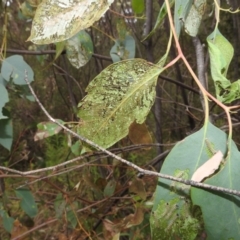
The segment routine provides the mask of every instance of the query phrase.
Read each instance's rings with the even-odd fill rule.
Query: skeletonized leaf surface
[[[2,109],[9,100],[8,93],[4,85],[0,83],[0,119],[3,119],[8,118],[2,114]]]
[[[30,36],[28,40],[29,40],[36,44],[47,44],[55,42],[59,42],[67,39],[73,36],[78,32],[91,26],[95,22],[100,19],[103,14],[107,11],[113,0],[44,0],[39,5],[36,11],[35,17],[34,17]]]
[[[79,108],[78,115],[80,119],[80,122],[77,130],[79,134],[87,138],[105,148],[108,148],[128,134],[130,124],[135,121],[139,124],[143,123],[153,104],[155,99],[155,88],[157,77],[162,70],[155,66],[151,65],[146,61],[142,59],[132,59],[130,60],[126,60],[112,64],[105,69],[90,83],[87,89],[88,95],[78,104]]]

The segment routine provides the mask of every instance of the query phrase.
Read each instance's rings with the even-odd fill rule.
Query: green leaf
[[[67,220],[70,224],[70,226],[74,229],[76,228],[78,221],[76,214],[76,212],[75,212],[78,208],[78,203],[76,202],[71,203],[71,206],[68,207],[67,216]]]
[[[56,198],[54,202],[54,207],[56,214],[56,218],[60,218],[64,212],[66,204],[65,199],[64,201],[63,197],[61,193],[58,193]]]
[[[56,47],[56,49],[55,60],[60,56],[65,47],[65,41],[61,41],[63,42],[59,42],[55,43]]]
[[[222,102],[229,103],[235,100],[240,98],[240,81],[235,82],[232,84],[226,77],[229,65],[232,59],[234,52],[232,45],[229,42],[220,32],[217,28],[213,33],[208,36],[207,40],[208,44],[208,48],[210,59],[211,74],[215,85],[216,96],[218,100]]]
[[[132,7],[133,11],[137,14],[142,14],[145,8],[145,1],[143,0],[132,0]]]
[[[7,117],[3,115],[2,110],[5,105],[9,100],[8,93],[5,87],[1,82],[0,84],[0,120],[3,119],[7,118]]]
[[[203,15],[205,11],[206,4],[206,0],[195,0],[192,5],[186,19],[184,23],[185,31],[191,36],[195,37],[198,33],[199,28],[202,20]]]
[[[135,121],[140,124],[144,122],[155,100],[155,89],[157,77],[163,69],[151,64],[142,59],[132,59],[130,60],[126,60],[112,64],[102,71],[89,85],[86,90],[88,94],[79,104],[78,117],[80,118],[80,122],[77,127],[77,131],[80,135],[85,137],[106,149],[127,135],[129,130],[131,123]]]
[[[22,209],[28,216],[32,218],[35,217],[38,212],[37,206],[33,196],[30,190],[21,188],[23,189],[21,189],[15,190],[16,196],[21,199],[20,204],[20,205]]]
[[[58,134],[62,129],[60,126],[55,123],[51,122],[42,122],[37,125],[38,130],[35,135],[34,138],[35,141],[41,140],[48,137]],[[56,119],[59,123],[63,124],[65,123],[61,120],[60,119]]]
[[[104,197],[109,197],[113,195],[115,191],[116,185],[116,181],[113,179],[111,179],[107,184],[104,189]]]
[[[116,40],[115,44],[111,49],[110,54],[113,61],[114,62],[118,62],[122,60],[130,59],[135,57],[135,41],[133,37],[128,35],[127,35],[124,40],[125,41],[117,40]]]
[[[93,52],[93,44],[90,35],[84,30],[81,31],[73,37],[66,41],[66,55],[68,59],[73,66],[77,68],[79,68],[83,66],[91,59]]]
[[[202,129],[187,137],[176,145],[171,151],[165,160],[160,173],[166,174],[185,179],[190,179],[196,170],[211,157],[210,154],[209,145],[216,151],[220,150],[224,155],[228,152],[227,145],[227,137],[225,133],[221,131],[210,123],[208,125],[203,127]],[[182,218],[187,215],[189,220],[193,223],[196,223],[196,218],[198,221],[198,225],[192,224],[194,234],[196,226],[199,231],[202,220],[200,214],[193,209],[192,204],[187,206],[184,202],[191,202],[190,195],[190,187],[181,183],[176,182],[164,179],[160,179],[155,194],[153,213],[153,217],[159,217],[157,212],[163,211],[164,204],[170,204],[173,209],[176,203],[178,206],[178,212],[182,212]],[[167,215],[166,219],[162,219],[163,225],[156,225],[152,226],[153,232],[163,232],[163,234],[169,234],[169,240],[174,232],[170,230],[166,233],[166,229],[164,224],[169,224],[168,227],[172,224],[178,224],[178,219],[175,214],[171,218]],[[212,212],[212,216],[216,217],[214,222],[218,221],[217,213]],[[181,222],[180,229],[185,226],[186,222],[179,221]],[[240,172],[240,167],[235,166],[236,171]],[[181,239],[184,236],[179,233],[178,237]],[[221,187],[221,182],[214,184]],[[228,181],[225,176],[224,180]],[[215,173],[215,177],[219,173]],[[205,199],[205,195],[201,196]],[[173,230],[176,228],[169,228]]]
[[[13,131],[12,120],[10,119],[0,119],[0,143],[2,146],[10,151],[11,149],[13,138]]]
[[[142,41],[142,42],[146,40],[148,38],[154,34],[158,27],[162,24],[164,19],[167,14],[167,12],[166,5],[165,0],[160,10],[155,24],[151,32],[145,37],[144,38]],[[172,7],[175,1],[176,0],[171,0],[169,1],[170,7]]]
[[[0,202],[0,215],[2,219],[2,223],[4,228],[7,232],[11,233],[13,226],[14,220],[11,216],[10,218],[8,214],[5,210],[2,202]]]
[[[34,74],[31,67],[25,62],[22,56],[18,55],[14,55],[12,56],[7,58],[3,61],[1,69],[1,73],[3,77],[6,81],[11,81],[9,80],[13,79],[13,82],[18,85],[26,85],[25,76],[25,71],[27,71],[27,75],[29,82],[32,82],[34,78]]]
[[[128,31],[127,30],[126,21],[125,23],[124,19],[120,19],[122,18],[118,19],[117,18],[116,27],[116,28],[118,36],[118,40],[122,42],[123,41],[125,40],[126,36]]]
[[[176,29],[177,36],[179,37],[180,35],[181,29],[186,18],[189,12],[191,7],[192,7],[193,1],[194,0],[175,0],[174,18],[174,25]]]
[[[70,38],[76,34],[81,30],[85,29],[89,27],[95,22],[99,20],[103,14],[107,11],[113,0],[73,0],[75,1],[69,0],[60,1],[58,0],[43,0],[39,5],[36,12],[32,25],[31,34],[28,40],[36,44],[47,44],[55,42],[60,42]]]
[[[77,156],[81,155],[81,150],[82,146],[80,141],[76,141],[75,143],[71,145],[71,150],[74,155]]]
[[[2,217],[3,225],[4,229],[8,232],[11,233],[13,228],[14,219],[8,215],[8,214],[5,210]]]
[[[236,196],[221,193],[221,192],[208,191],[198,188],[191,188],[191,195],[193,203],[201,207],[202,212],[204,221],[204,227],[209,240],[222,239],[239,239],[240,233],[240,198]],[[204,183],[240,191],[239,178],[240,167],[239,166],[240,153],[237,147],[232,140],[229,146],[228,153],[225,164],[224,164],[218,173],[207,179]],[[219,129],[215,128],[211,133],[213,136],[211,142],[219,149],[226,149],[227,142],[225,133]]]

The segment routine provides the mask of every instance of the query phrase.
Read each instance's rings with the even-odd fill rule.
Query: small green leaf
[[[104,197],[109,197],[113,195],[115,191],[116,185],[116,181],[113,179],[111,179],[107,184],[104,189]]]
[[[18,85],[26,85],[25,76],[25,70],[27,73],[27,75],[29,82],[32,82],[34,78],[34,74],[31,67],[25,62],[22,56],[18,55],[14,55],[12,56],[7,58],[3,61],[1,69],[1,73],[3,77],[6,81],[11,81],[9,80],[13,79],[13,82]]]
[[[11,149],[13,138],[13,131],[12,120],[10,119],[0,119],[0,143],[2,146],[10,151]]]
[[[11,216],[10,218],[8,214],[5,210],[2,202],[0,202],[0,216],[2,219],[2,221],[1,221],[5,230],[10,233],[12,232],[12,231],[14,220]]]
[[[176,29],[177,36],[179,37],[180,35],[181,29],[186,18],[194,1],[192,0],[175,0],[174,18],[174,25]]]
[[[71,150],[74,155],[77,156],[81,155],[81,152],[82,146],[80,141],[76,141],[75,143],[71,145]]]
[[[148,38],[154,34],[158,27],[162,24],[165,17],[167,13],[166,5],[165,0],[160,10],[155,24],[151,32],[146,36],[144,38],[142,41],[142,42],[146,40]],[[172,7],[175,1],[176,0],[171,0],[169,1],[170,7]]]
[[[6,211],[4,211],[2,218],[3,226],[6,231],[10,233],[12,232],[14,220],[11,216],[10,218]]]
[[[229,65],[232,59],[234,52],[233,48],[229,41],[222,35],[218,29],[217,29],[208,36],[207,40],[208,44],[208,48],[210,59],[211,74],[214,82],[217,99],[222,102],[229,103],[235,100],[240,98],[240,79],[232,84],[226,77]]]
[[[133,11],[137,14],[142,14],[145,8],[145,1],[143,0],[132,0],[132,7]]]
[[[65,199],[64,201],[63,197],[61,193],[58,193],[56,198],[54,202],[54,207],[56,214],[56,218],[60,218],[64,212],[66,204]]]
[[[22,209],[28,216],[32,218],[35,217],[38,211],[36,203],[32,194],[30,190],[26,189],[17,189],[19,190],[15,190],[16,195],[19,199],[20,197],[20,205]]]
[[[113,61],[114,62],[118,62],[122,60],[130,59],[135,57],[135,41],[133,37],[128,35],[127,35],[124,40],[125,41],[117,40],[116,40],[115,44],[111,49],[110,54]]]
[[[193,5],[192,5],[188,15],[184,23],[185,31],[191,36],[195,37],[198,33],[199,28],[201,23],[204,12],[205,12],[206,0],[197,0],[193,2]]]
[[[20,7],[20,8],[22,15],[26,18],[33,18],[35,14],[35,9],[26,1],[22,3]]]
[[[77,34],[71,38],[66,41],[66,53],[67,57],[70,62],[74,67],[79,68],[83,66],[91,59],[93,52],[93,44],[90,36],[84,29]]]
[[[191,188],[191,195],[193,203],[201,207],[204,223],[204,228],[209,239],[239,239],[240,233],[240,226],[239,222],[240,216],[240,198],[234,195],[231,195],[220,192],[211,191],[207,191],[203,189],[197,188]],[[218,149],[225,150],[228,145],[227,156],[225,160],[223,165],[217,174],[215,174],[211,177],[206,179],[204,183],[229,189],[240,191],[239,178],[240,167],[239,165],[240,153],[237,147],[233,141],[228,142],[227,139],[226,133],[217,128],[211,130],[211,141]]]
[[[76,202],[71,203],[71,206],[68,207],[67,210],[67,220],[70,224],[70,226],[74,229],[76,228],[78,221],[77,217],[76,216],[76,212],[75,212],[78,208],[78,203]]]
[[[7,117],[3,115],[2,110],[2,109],[9,100],[8,93],[5,87],[1,82],[0,84],[0,119],[4,119],[7,118]]]
[[[59,133],[62,129],[60,126],[55,123],[51,122],[42,122],[37,125],[38,129],[38,130],[35,135],[34,138],[35,141],[41,140],[48,137],[52,136]],[[58,119],[56,119],[59,123],[64,124],[64,122],[62,120]]]

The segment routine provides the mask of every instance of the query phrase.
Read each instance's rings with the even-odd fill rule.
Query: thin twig
[[[139,172],[141,174],[153,176],[155,176],[166,179],[179,182],[188,185],[195,187],[222,192],[234,195],[240,196],[240,192],[236,190],[233,190],[225,188],[214,186],[207,184],[197,182],[190,180],[186,180],[168,175],[148,170],[143,169],[140,167],[116,155],[100,146],[86,138],[77,134],[77,133],[72,131],[62,124],[60,123],[51,116],[44,107],[36,95],[32,87],[31,86],[27,76],[27,72],[25,70],[25,80],[28,85],[30,90],[36,101],[39,105],[42,110],[48,118],[51,121],[64,129],[64,130],[80,140],[101,151],[119,161],[133,168]]]

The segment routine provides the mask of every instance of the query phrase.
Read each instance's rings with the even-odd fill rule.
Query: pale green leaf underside
[[[189,35],[195,37],[197,34],[202,20],[202,16],[203,16],[205,10],[206,0],[198,0],[194,1],[184,24],[185,30]]]
[[[94,22],[98,21],[101,17],[108,9],[113,0],[44,0],[39,5],[36,11],[35,17],[34,17],[30,36],[28,40],[29,40],[36,44],[47,44],[55,42],[59,42],[67,39],[73,36],[78,32],[91,26]]]
[[[87,89],[88,94],[79,104],[78,118],[80,118],[80,122],[77,131],[80,135],[85,137],[105,148],[109,147],[127,135],[130,124],[135,121],[140,124],[143,123],[153,104],[155,99],[155,89],[157,77],[162,70],[142,59],[131,59],[115,63],[109,66],[100,73],[89,85]]]
[[[187,16],[194,1],[192,0],[175,0],[174,17],[174,23],[177,35],[180,36],[181,29],[183,24],[184,23]]]

